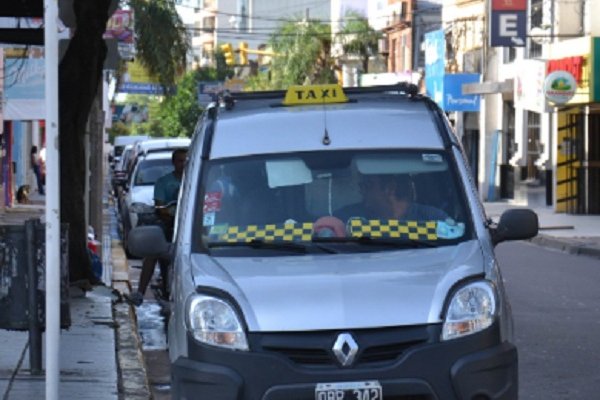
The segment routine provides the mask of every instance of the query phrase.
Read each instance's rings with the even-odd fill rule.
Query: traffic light
[[[233,51],[232,46],[230,43],[225,43],[220,46],[224,56],[226,65],[230,66],[235,64]]]
[[[240,42],[239,45],[239,56],[240,64],[245,66],[248,62],[248,43],[246,42]]]

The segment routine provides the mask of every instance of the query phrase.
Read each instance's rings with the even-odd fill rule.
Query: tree
[[[109,17],[108,12],[111,0],[73,0],[76,27],[68,47],[59,67],[59,136],[61,183],[61,222],[69,225],[69,252],[68,256],[70,281],[87,280],[93,284],[98,281],[93,273],[87,251],[87,231],[84,201],[85,195],[86,161],[84,138],[92,104],[98,92],[102,76],[103,64],[107,51],[105,43],[102,37]],[[177,74],[185,63],[187,37],[174,7],[174,0],[155,0],[147,2],[140,0],[132,0],[132,5],[137,6],[140,19],[147,10],[148,19],[143,19],[136,25],[138,37],[138,55],[148,69],[159,76],[160,83],[167,88],[173,85]],[[172,32],[178,32],[181,36],[177,38],[172,36]]]
[[[382,38],[382,34],[371,27],[368,22],[367,18],[355,11],[350,11],[346,14],[346,18],[343,27],[339,33],[338,38],[342,44],[343,48],[345,54],[358,56],[362,63],[362,68],[364,73],[368,73],[369,60],[370,56],[377,54],[378,46],[378,41]]]
[[[313,83],[330,83],[335,81],[333,62],[330,55],[331,47],[331,33],[330,26],[315,20],[299,20],[295,22],[288,22],[281,25],[271,39],[271,47],[277,55],[273,57],[270,72],[270,89],[282,89],[294,84]]]
[[[156,75],[168,95],[177,78],[185,71],[186,61],[186,55],[189,48],[189,39],[186,29],[175,8],[175,0],[130,0],[130,4],[134,12],[137,57],[152,76]]]
[[[191,137],[193,133],[198,118],[202,110],[198,103],[197,91],[198,75],[198,71],[190,71],[177,83],[177,90],[175,94],[165,99],[156,117],[164,136],[184,136]]]

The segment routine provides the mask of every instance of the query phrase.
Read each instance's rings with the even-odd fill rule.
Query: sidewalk
[[[150,399],[151,395],[134,310],[126,303],[121,301],[113,289],[121,293],[127,293],[130,289],[127,260],[116,234],[116,218],[107,206],[104,217],[103,250],[104,280],[109,282],[109,286],[99,286],[80,296],[71,296],[70,303],[72,323],[70,329],[61,331],[60,372],[60,399]],[[540,233],[532,242],[540,245],[574,253],[600,257],[600,215],[581,215],[555,214],[551,208],[539,205],[533,208],[539,217]],[[26,400],[43,398],[45,394],[45,375],[33,376],[29,372],[28,332],[0,330],[0,400]],[[10,210],[0,209],[0,225],[20,224],[28,218],[43,217],[43,206],[27,205]],[[522,203],[511,201],[484,203],[487,216],[497,221],[502,212],[508,208],[523,207]]]
[[[59,399],[115,400],[120,399],[148,400],[151,396],[137,326],[135,312],[128,304],[120,299],[119,293],[129,292],[129,280],[127,261],[119,240],[114,240],[114,215],[106,207],[104,212],[103,253],[104,281],[110,283],[106,286],[95,286],[92,291],[84,292],[76,288],[71,288],[70,307],[71,327],[61,330],[59,361],[60,374]],[[24,400],[45,398],[45,375],[32,375],[30,370],[28,346],[29,335],[28,331],[10,331],[0,329],[0,400]],[[38,217],[43,221],[44,206],[27,204],[10,209],[0,208],[0,225],[22,225],[25,220]],[[42,345],[42,370],[45,371],[45,341]]]

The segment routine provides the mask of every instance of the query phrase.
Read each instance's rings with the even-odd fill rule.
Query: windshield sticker
[[[213,226],[215,222],[215,213],[213,212],[208,212],[210,213],[205,213],[203,216],[203,225],[206,226]]]
[[[449,218],[444,221],[437,221],[437,233],[438,237],[445,239],[453,239],[458,238],[463,236],[465,229],[465,223],[457,223],[453,219]]]
[[[399,238],[413,240],[437,240],[438,236],[436,227],[437,221],[410,221],[388,220],[365,220],[360,218],[356,218],[349,221],[350,236],[355,237],[388,238]]]
[[[442,163],[443,161],[443,159],[441,155],[437,154],[422,154],[422,159],[424,162],[435,163]]]
[[[221,236],[227,233],[228,228],[228,224],[218,224],[220,225],[215,225],[210,227],[209,235],[214,236]]]
[[[212,213],[217,212],[221,210],[221,205],[223,193],[221,192],[207,192],[205,195],[204,200],[203,213]]]

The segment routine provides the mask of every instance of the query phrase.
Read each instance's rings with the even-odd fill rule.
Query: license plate
[[[324,383],[317,384],[315,391],[315,400],[383,400],[382,389],[378,381],[365,381],[363,382],[346,382]]]

